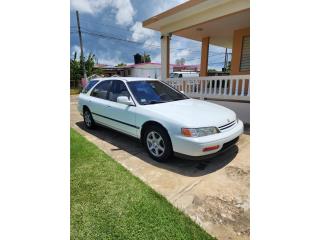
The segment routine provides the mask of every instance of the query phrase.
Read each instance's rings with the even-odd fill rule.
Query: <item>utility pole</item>
[[[225,48],[225,56],[224,67],[224,71],[228,70],[227,69],[228,61],[228,55],[227,48]]]
[[[83,48],[82,38],[80,24],[79,13],[80,12],[76,11],[77,21],[78,32],[79,36],[80,46],[81,51],[80,55],[81,63],[82,61],[83,75],[84,79],[87,80],[87,77],[86,72],[84,59]]]

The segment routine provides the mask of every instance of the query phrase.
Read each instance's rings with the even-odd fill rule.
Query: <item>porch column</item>
[[[170,35],[168,34],[162,34],[161,37],[161,79],[163,80],[167,80],[165,79],[169,78],[169,74],[170,66],[169,67],[170,61]]]
[[[200,74],[200,76],[208,76],[208,59],[209,47],[209,43],[210,37],[206,37],[202,39],[201,57]]]

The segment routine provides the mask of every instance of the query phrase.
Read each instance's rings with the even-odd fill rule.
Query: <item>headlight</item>
[[[218,128],[214,127],[205,127],[203,128],[182,128],[181,131],[182,135],[188,137],[201,137],[209,135],[212,135],[220,132]]]

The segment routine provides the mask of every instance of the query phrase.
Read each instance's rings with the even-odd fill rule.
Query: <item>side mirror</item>
[[[126,96],[120,96],[118,97],[117,98],[117,102],[120,103],[130,106],[134,106],[134,105],[133,101]]]

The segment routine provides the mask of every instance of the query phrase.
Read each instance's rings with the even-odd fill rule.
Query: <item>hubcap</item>
[[[85,111],[84,116],[84,118],[86,125],[90,127],[92,123],[91,122],[91,117],[89,112],[87,111]]]
[[[156,156],[154,157],[159,157],[163,155],[165,150],[165,147],[164,142],[160,134],[154,131],[152,131],[148,133],[147,138],[147,146],[152,155]]]

